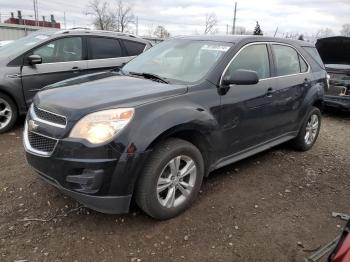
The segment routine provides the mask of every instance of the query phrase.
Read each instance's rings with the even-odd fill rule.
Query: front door
[[[52,41],[32,50],[25,58],[24,64],[21,72],[23,89],[27,105],[29,106],[35,94],[46,86],[70,78],[78,76],[86,72],[87,66],[87,60],[84,60],[83,49],[83,39],[80,37],[66,37]],[[26,57],[32,54],[39,55],[42,59],[42,64],[30,65],[26,62]]]
[[[228,67],[223,77],[240,69],[244,69],[256,71],[259,77],[259,83],[254,85],[231,85],[226,93],[221,97],[222,109],[221,125],[222,129],[222,141],[225,141],[223,156],[229,156],[247,149],[249,149],[271,139],[269,131],[276,123],[273,116],[277,113],[274,108],[276,101],[273,91],[276,85],[276,79],[271,77],[272,66],[270,63],[270,57],[267,44],[252,44],[242,48]]]

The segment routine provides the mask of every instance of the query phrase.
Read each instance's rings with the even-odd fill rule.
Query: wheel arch
[[[0,86],[0,94],[3,94],[9,97],[14,103],[16,107],[17,112],[19,115],[20,111],[18,101],[16,100],[14,95],[9,92],[5,90]]]
[[[202,155],[204,163],[205,169],[205,175],[207,176],[210,169],[210,165],[212,158],[212,146],[205,134],[203,134],[198,128],[189,127],[184,125],[173,127],[168,129],[163,132],[158,136],[147,146],[147,150],[154,150],[155,146],[164,141],[171,138],[178,138],[186,141],[192,144],[198,148]]]

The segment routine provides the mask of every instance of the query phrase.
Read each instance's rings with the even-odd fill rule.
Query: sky
[[[258,20],[265,35],[273,35],[278,27],[277,36],[283,36],[287,33],[313,35],[320,29],[331,28],[335,34],[339,33],[343,24],[350,23],[350,0],[237,0],[237,27],[243,27],[252,32]],[[131,6],[134,14],[139,18],[139,35],[146,35],[158,25],[162,25],[173,35],[203,34],[206,14],[215,13],[218,19],[217,28],[220,34],[226,34],[228,24],[231,31],[234,6],[234,0],[219,0],[213,1],[203,0],[124,0],[125,4]],[[89,0],[38,0],[39,16],[44,16],[48,19],[50,14],[54,14],[57,21],[63,23],[64,12],[66,12],[67,27],[92,27],[92,17],[87,14]],[[0,0],[0,12],[2,21],[8,18],[11,12],[22,10],[23,17],[30,19],[34,13],[32,0]],[[107,1],[111,5],[115,4],[117,0],[100,0]],[[131,26],[131,31],[135,30],[135,26]]]

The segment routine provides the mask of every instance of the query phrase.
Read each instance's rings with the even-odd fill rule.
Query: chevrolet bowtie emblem
[[[37,130],[37,129],[39,125],[34,122],[36,121],[33,120],[29,120],[28,123],[28,127],[29,131],[33,131]]]

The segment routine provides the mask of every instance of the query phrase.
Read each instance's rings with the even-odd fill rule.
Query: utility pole
[[[136,20],[136,35],[138,35],[139,31],[139,19],[137,15]]]
[[[36,0],[33,0],[34,16],[35,21],[37,21],[36,12]]]
[[[226,30],[226,35],[230,34],[229,33],[229,25],[227,23]]]
[[[235,2],[234,15],[233,22],[232,31],[232,35],[236,34],[235,33],[236,25],[236,20],[237,6],[237,2]]]
[[[278,30],[278,25],[274,34],[274,37],[276,37]]]
[[[33,0],[34,10],[35,25],[37,26],[39,25],[38,18],[39,20],[38,8],[38,4],[37,0]]]
[[[64,10],[64,29],[66,30],[67,29],[66,26],[66,13]]]

